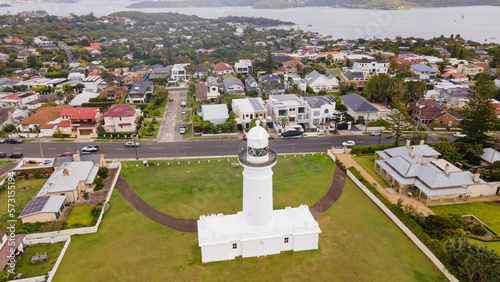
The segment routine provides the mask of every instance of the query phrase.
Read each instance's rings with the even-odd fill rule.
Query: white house
[[[124,104],[113,104],[103,116],[104,118],[104,123],[103,128],[108,132],[128,132],[135,131],[136,125],[137,127],[138,120],[141,115],[141,110],[134,105]]]
[[[174,78],[178,80],[182,80],[186,81],[188,78],[187,71],[186,73],[185,67],[189,65],[190,64],[174,64],[171,71],[171,78]]]
[[[241,124],[242,128],[249,128],[251,122],[255,117],[261,120],[266,121],[267,117],[267,112],[264,106],[264,101],[260,98],[245,98],[241,99],[232,99],[232,109],[235,115],[236,120],[238,124]]]
[[[317,249],[319,237],[321,230],[306,204],[296,208],[287,207],[281,210],[273,210],[273,173],[272,168],[277,162],[277,153],[268,146],[268,133],[257,121],[255,126],[247,134],[247,148],[241,151],[239,155],[239,161],[243,168],[243,206],[242,211],[232,215],[213,214],[208,216],[201,216],[197,222],[198,230],[198,239],[201,250],[203,263],[226,260],[231,260],[238,256],[247,257],[265,256],[280,253],[284,251],[300,251]]]
[[[291,89],[293,84],[297,84],[298,88],[300,89],[302,93],[305,93],[307,89],[307,84],[298,74],[292,73],[288,73],[284,75],[284,84],[286,89]]]
[[[244,75],[252,74],[253,73],[253,69],[252,62],[249,60],[240,59],[238,63],[237,61],[234,66],[235,72]]]
[[[366,99],[355,93],[351,93],[351,94],[340,96],[341,102],[342,100],[342,105],[346,106],[349,115],[356,119],[363,117],[365,121],[374,121],[378,119],[378,114],[379,110],[366,100]]]
[[[437,74],[437,70],[427,65],[423,64],[415,64],[411,66],[410,71],[415,74],[420,76],[420,79],[435,79]]]
[[[331,119],[335,117],[339,113],[335,110],[336,106],[335,97],[331,95],[324,95],[320,96],[303,96],[302,98],[306,101],[307,105],[307,114],[309,122],[309,126],[311,127],[325,123],[329,123]]]
[[[229,117],[229,112],[226,104],[218,104],[214,105],[202,105],[202,117],[204,121],[209,121],[213,123],[214,125],[223,124],[226,122]]]
[[[90,99],[96,98],[96,97],[100,95],[98,93],[90,92],[82,92],[82,93],[74,97],[72,101],[68,104],[75,107],[77,106],[79,107],[84,103],[88,103]]]
[[[380,60],[361,59],[354,62],[353,67],[352,65],[352,70],[356,71],[360,71],[372,73],[377,74],[377,75],[382,73],[386,74],[388,72],[388,68],[389,66],[387,62]]]
[[[329,77],[321,74],[315,70],[309,74],[305,76],[304,80],[307,84],[307,86],[310,86],[314,91],[316,93],[322,90],[326,90],[328,92],[335,91],[333,90],[338,89],[339,85],[339,80],[331,74]]]
[[[283,130],[294,129],[303,130],[302,126],[298,123],[308,123],[309,121],[307,117],[307,106],[305,101],[294,94],[284,94],[282,95],[270,95],[266,103],[266,108],[269,116],[271,116],[273,121],[275,124],[275,129],[279,133]]]
[[[88,76],[87,78],[83,79],[82,83],[85,87],[85,90],[91,92],[97,92],[99,88],[99,84],[101,83],[102,79],[100,76],[96,75],[97,76]]]

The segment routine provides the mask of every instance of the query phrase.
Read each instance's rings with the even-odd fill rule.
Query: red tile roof
[[[60,116],[70,116],[70,119],[94,119],[96,115],[97,111],[96,113],[97,108],[66,108],[61,112]]]
[[[113,104],[109,109],[103,116],[106,117],[117,117],[134,116],[135,114],[135,105],[121,104]]]
[[[37,110],[30,116],[24,120],[20,122],[21,125],[38,124],[44,124],[51,121],[55,120],[59,117],[61,112],[66,108],[71,108],[71,106],[67,105],[59,105],[57,106],[43,107]]]
[[[227,63],[218,63],[214,65],[214,72],[229,70],[233,69],[230,67],[232,66]]]
[[[71,126],[71,122],[68,120],[64,120],[60,122],[58,126],[61,127],[69,127]]]
[[[51,129],[57,124],[44,124],[39,128],[42,129]]]

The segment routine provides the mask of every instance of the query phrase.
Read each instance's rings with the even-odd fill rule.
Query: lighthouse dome
[[[247,139],[250,140],[268,140],[269,135],[267,131],[261,126],[260,125],[261,122],[258,120],[256,122],[256,126],[250,129],[250,130],[247,135]]]

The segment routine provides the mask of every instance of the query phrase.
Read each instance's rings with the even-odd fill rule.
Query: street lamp
[[[136,160],[138,160],[137,146],[136,141],[137,134],[132,134],[134,145],[135,152],[136,156]]]
[[[367,117],[365,121],[365,134],[367,134],[367,131],[369,119],[369,115],[370,113],[368,109]]]

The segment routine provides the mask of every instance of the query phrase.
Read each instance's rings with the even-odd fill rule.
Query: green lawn
[[[160,115],[159,116],[155,116],[156,118],[160,118],[163,117],[164,112],[166,107],[168,98],[165,98],[167,99],[163,102],[162,103],[157,109],[160,111]]]
[[[0,168],[1,168],[14,161],[0,161]]]
[[[445,215],[449,214],[474,215],[487,225],[492,230],[498,235],[500,235],[500,207],[492,203],[488,202],[477,202],[475,203],[469,203],[449,205],[430,206],[431,210],[432,210],[437,214]],[[496,250],[500,255],[500,242],[484,242],[477,240],[471,239],[471,242],[477,243],[480,246],[487,246],[490,248]]]
[[[92,221],[97,218],[91,214],[92,208],[95,206],[73,206],[66,220],[68,228],[84,227],[93,226]],[[76,224],[79,223],[83,226],[77,226],[73,227],[73,224]]]
[[[383,188],[387,188],[391,186],[374,170],[374,155],[372,154],[366,154],[368,155],[357,156],[352,158],[360,165],[360,166],[364,168],[364,170],[378,182]]]
[[[324,215],[318,219],[322,232],[319,238],[319,250],[314,251],[292,252],[258,258],[238,258],[233,261],[229,261],[201,264],[201,253],[197,240],[197,234],[174,231],[148,220],[126,203],[118,193],[113,193],[110,210],[106,214],[98,233],[94,234],[73,236],[70,246],[58,270],[54,281],[167,281],[171,280],[184,281],[195,280],[199,281],[214,280],[239,281],[292,281],[313,279],[319,281],[446,281],[438,270],[418,249],[349,179],[343,194],[338,202]],[[291,193],[300,192],[300,188],[294,189],[288,184]],[[222,176],[220,172],[210,169],[210,173]],[[240,210],[242,204],[238,201],[235,209]],[[241,184],[230,189],[241,190]],[[197,203],[211,202],[211,198]],[[228,199],[224,197],[217,201],[223,202]],[[163,201],[171,202],[164,196]],[[217,182],[224,183],[225,178]],[[275,202],[280,200],[275,197]]]
[[[6,220],[13,219],[17,219],[22,210],[31,199],[36,196],[38,192],[48,179],[43,179],[21,180],[16,180],[15,200],[15,218],[10,218],[7,212],[8,202],[8,191],[3,191],[0,195],[0,228],[6,228],[9,224]],[[25,186],[32,187],[28,190],[22,191],[19,189]],[[18,220],[18,222],[16,225],[18,229],[21,225],[21,220]]]
[[[159,121],[157,124],[154,124],[154,130],[152,131],[153,135],[149,136],[146,135],[146,133],[149,133],[149,125],[151,121],[148,121],[148,126],[147,124],[145,131],[144,129],[144,133],[141,138],[142,139],[153,139],[157,138],[157,135],[159,131],[161,125]]]
[[[219,213],[230,214],[240,210],[242,201],[242,167],[230,168],[231,163],[237,163],[237,158],[231,158],[229,163],[226,158],[222,158],[220,163],[215,159],[211,159],[210,165],[207,159],[202,159],[200,164],[195,160],[170,161],[170,166],[167,167],[167,162],[160,162],[160,166],[143,167],[141,161],[139,167],[135,167],[136,162],[125,162],[129,167],[123,167],[122,174],[130,185],[148,204],[165,213],[182,218],[197,218],[202,214]],[[303,204],[312,205],[324,195],[330,186],[334,168],[334,162],[326,155],[315,154],[315,156],[310,155],[284,158],[280,156],[274,170],[274,208],[281,208]],[[289,192],[295,187],[294,193]],[[144,175],[148,175],[152,177],[145,178]],[[213,173],[214,169],[220,173]],[[131,168],[131,163],[135,165]]]
[[[22,273],[22,278],[41,276],[46,275],[48,271],[52,270],[65,243],[66,242],[60,242],[58,243],[50,244],[36,245],[25,247],[26,254],[22,256],[20,260],[17,264],[15,274]],[[31,264],[31,258],[38,253],[46,253],[48,254],[49,258],[48,260],[42,263],[35,264]]]

